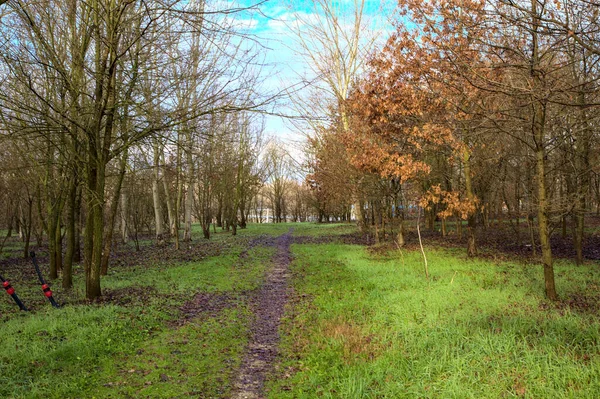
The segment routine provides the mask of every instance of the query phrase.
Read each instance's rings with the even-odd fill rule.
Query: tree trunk
[[[360,231],[364,233],[367,229],[363,213],[364,204],[360,201],[355,201],[354,204],[355,214],[357,226],[359,227]]]
[[[88,213],[85,234],[85,244],[84,248],[85,254],[84,260],[86,277],[86,299],[93,300],[101,296],[100,276],[102,257],[102,250],[104,215],[104,172],[102,162],[89,161],[87,185],[87,205]]]
[[[58,278],[57,254],[58,250],[56,247],[57,245],[57,225],[58,221],[54,212],[51,205],[48,205],[48,213],[47,232],[48,240],[49,262],[49,279],[54,280]]]
[[[558,299],[555,287],[552,253],[550,243],[549,224],[547,210],[547,191],[545,175],[545,159],[544,161],[545,152],[543,146],[539,145],[536,149],[536,162],[538,177],[537,176],[538,194],[538,219],[539,235],[541,247],[545,281],[546,294],[549,299],[554,300]]]
[[[187,171],[186,186],[187,186],[184,204],[184,229],[183,242],[189,242],[192,238],[192,212],[194,189],[194,170],[195,170],[192,151],[192,141],[191,132],[187,131],[186,134],[186,147],[185,151]]]
[[[57,220],[56,227],[56,237],[55,235],[56,243],[55,247],[56,255],[56,268],[58,272],[62,272],[63,266],[62,243],[62,238],[61,219],[59,214],[59,219]]]
[[[427,228],[430,232],[434,232],[435,230],[435,216],[436,212],[435,210],[435,206],[431,208],[433,209],[424,210],[425,216],[425,220],[427,224]]]
[[[188,183],[185,197],[184,208],[184,229],[183,242],[189,242],[192,238],[191,234],[192,224],[192,215],[193,193],[193,186],[192,179],[188,179]],[[192,173],[189,170],[188,173]]]
[[[584,128],[577,138],[575,150],[575,158],[576,172],[579,177],[576,192],[574,211],[574,244],[576,252],[576,263],[580,266],[583,262],[583,254],[584,228],[585,215],[587,204],[586,200],[590,186],[590,151],[591,129],[587,115],[584,107],[587,103],[584,92],[579,94],[579,102],[582,107],[580,111],[580,122]]]
[[[162,245],[164,242],[164,230],[163,221],[164,221],[162,209],[162,204],[160,200],[159,184],[160,178],[160,146],[157,140],[154,147],[154,174],[152,184],[152,190],[153,200],[155,219],[155,236],[157,245]]]
[[[239,205],[240,211],[240,228],[245,229],[247,228],[247,217],[245,209],[246,207],[246,202],[243,198],[240,202],[240,207]]]
[[[128,243],[129,239],[128,212],[128,195],[127,191],[124,187],[121,191],[120,205],[121,215],[120,222],[121,238],[123,243]]]
[[[76,192],[75,219],[75,245],[73,258],[73,262],[76,263],[81,262],[82,258],[81,243],[81,235],[83,228],[82,220],[81,215],[81,211],[83,199],[82,190],[83,190],[81,184],[78,184]]]
[[[404,219],[402,216],[400,219],[399,226],[399,230],[397,236],[397,245],[402,248],[405,244],[405,232]]]
[[[75,252],[76,222],[75,218],[76,212],[77,182],[74,172],[70,182],[68,197],[66,221],[66,252],[62,278],[62,285],[63,289],[67,290],[71,289],[73,285],[72,276],[73,263]]]
[[[103,207],[97,204],[92,207],[91,212],[91,218],[92,223],[91,228],[92,242],[91,259],[90,266],[86,275],[86,296],[90,301],[101,296],[101,286],[100,282],[102,258],[103,224]]]
[[[16,226],[19,238],[22,242],[24,239],[24,228],[23,224],[25,223],[24,221],[23,210],[21,202],[20,201],[18,205],[18,209],[17,213],[18,215],[16,218]]]
[[[211,218],[210,211],[208,207],[206,207],[204,211],[204,214],[202,222],[203,237],[206,239],[210,239],[210,230]]]
[[[107,228],[105,232],[104,245],[102,253],[101,275],[104,276],[108,274],[108,268],[112,246],[115,222],[117,217],[118,206],[121,195],[121,189],[126,171],[128,152],[126,149],[121,156],[119,167],[119,173],[113,195],[110,202],[109,213],[107,223]]]
[[[546,171],[545,130],[546,105],[536,98],[532,98],[533,117],[532,124],[532,133],[535,145],[538,197],[538,223],[544,271],[546,294],[550,300],[558,300],[555,285],[552,253],[550,243],[550,236],[548,214]],[[542,78],[538,69],[540,61],[538,38],[538,31],[540,24],[539,15],[537,10],[538,4],[537,0],[531,0],[532,20],[532,50],[531,75],[534,87],[540,93],[543,89]]]
[[[29,250],[31,237],[33,218],[32,220],[33,206],[33,198],[28,196],[27,203],[27,219],[25,224],[24,239],[24,259],[27,259],[29,256]]]
[[[169,229],[169,233],[171,237],[175,237],[176,228],[175,223],[175,218],[170,190],[169,185],[166,178],[163,175],[162,183],[163,181],[163,187],[165,195],[165,200],[167,207],[167,213]],[[164,158],[163,163],[164,165]]]
[[[466,194],[469,201],[474,202],[475,198],[472,186],[471,169],[470,159],[471,155],[468,149],[465,148],[463,152],[463,159],[465,179],[465,184]],[[474,212],[468,216],[468,231],[467,254],[468,257],[473,257],[477,255],[477,250],[475,236],[476,229],[476,225],[475,212]]]
[[[218,200],[217,198],[218,204],[216,216],[216,227],[222,228],[223,226],[222,222],[222,218],[223,200],[222,195],[219,195]]]

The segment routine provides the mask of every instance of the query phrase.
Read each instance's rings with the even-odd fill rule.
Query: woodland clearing
[[[351,224],[289,224],[251,225],[234,237],[218,233],[212,241],[197,240],[187,250],[173,251],[148,244],[138,252],[124,246],[117,251],[101,299],[89,304],[84,298],[80,268],[75,271],[75,287],[70,293],[53,286],[62,309],[52,309],[43,296],[27,262],[8,257],[2,259],[2,270],[31,311],[21,313],[7,295],[0,303],[1,333],[0,396],[9,398],[66,397],[124,398],[229,397],[267,398],[504,397],[597,397],[600,389],[600,308],[598,263],[590,260],[580,267],[567,260],[557,260],[557,283],[562,300],[555,303],[544,299],[541,266],[509,252],[469,260],[463,251],[437,241],[426,247],[431,278],[424,278],[422,256],[415,246],[400,250],[390,245],[368,245]],[[43,250],[39,258],[44,268]]]

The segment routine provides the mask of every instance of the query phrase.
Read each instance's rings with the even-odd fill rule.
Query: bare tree
[[[115,0],[86,2],[75,0],[57,3],[46,1],[32,3],[17,0],[5,2],[0,27],[5,39],[1,44],[0,66],[4,74],[1,93],[3,125],[13,139],[36,144],[37,163],[46,165],[47,177],[54,177],[57,198],[46,189],[47,232],[55,248],[54,254],[60,257],[61,215],[68,192],[68,246],[76,246],[77,193],[80,189],[85,199],[85,246],[86,295],[91,300],[101,295],[100,274],[106,269],[114,224],[128,157],[127,151],[133,144],[162,135],[212,112],[232,112],[242,109],[259,109],[265,104],[255,96],[256,85],[248,84],[257,72],[251,70],[252,62],[237,56],[248,49],[239,42],[213,41],[215,35],[230,39],[233,32],[222,24],[241,8],[204,10],[200,2],[176,1],[172,2]],[[189,51],[179,58],[172,57],[174,49],[183,48],[177,40],[191,32],[200,32],[213,49],[213,53],[227,54],[214,64],[214,58],[204,63],[200,75],[218,81],[214,96],[196,99],[192,104],[177,101],[177,87],[183,75],[171,74],[173,61],[189,66]],[[70,258],[77,251],[67,249]],[[111,171],[116,171],[116,178],[111,178]],[[195,82],[206,82],[207,78]]]
[[[370,52],[374,49],[378,35],[378,22],[373,16],[381,16],[385,14],[372,9],[369,14],[367,8],[372,5],[363,0],[354,0],[347,2],[332,2],[324,0],[312,1],[308,11],[296,12],[288,24],[296,39],[298,55],[307,63],[310,73],[305,76],[301,76],[301,80],[310,82],[308,96],[294,96],[292,101],[304,122],[308,123],[310,129],[298,124],[299,130],[310,131],[313,136],[312,143],[318,143],[321,139],[319,135],[325,131],[336,130],[347,133],[349,128],[348,112],[346,102],[353,83],[360,75]],[[354,205],[358,224],[363,228],[362,212],[363,204],[360,199],[360,178],[352,182],[354,189]]]

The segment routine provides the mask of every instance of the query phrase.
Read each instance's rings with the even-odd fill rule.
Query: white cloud
[[[266,75],[263,85],[266,90],[275,91],[290,86],[299,81],[301,77],[310,76],[310,67],[298,54],[297,38],[293,34],[291,27],[302,30],[304,24],[318,22],[320,15],[314,11],[313,0],[270,0],[260,5],[260,11],[249,12],[241,18],[241,25],[248,23],[248,29],[265,48],[265,61],[272,68],[265,68]],[[393,30],[392,24],[388,17],[390,12],[395,6],[395,0],[366,0],[366,17],[370,28],[382,44]],[[272,116],[266,116],[266,133],[275,135],[287,143],[293,143],[297,147],[299,142],[304,141],[304,135],[295,130],[290,123],[280,117]],[[282,102],[275,111],[284,114],[289,114],[293,112],[291,107]],[[248,6],[257,4],[260,0],[237,0],[241,6]],[[354,0],[336,0],[341,8],[349,7]],[[296,4],[296,9],[291,9],[290,4]],[[341,23],[349,29],[349,25],[342,21]]]

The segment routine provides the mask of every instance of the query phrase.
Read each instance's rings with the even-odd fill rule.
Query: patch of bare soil
[[[115,243],[111,252],[109,263],[109,269],[123,267],[149,267],[157,265],[182,262],[198,261],[209,257],[218,256],[225,250],[228,244],[199,239],[188,243],[183,243],[178,251],[171,242],[160,246],[154,245],[142,246],[138,252],[133,246]],[[3,256],[0,260],[0,273],[14,281],[30,279],[37,279],[35,271],[29,258],[23,258],[22,249],[17,250],[3,250]],[[47,246],[39,247],[33,244],[30,250],[34,251],[43,274],[47,277],[49,260]],[[12,237],[10,242],[18,244],[18,237]],[[81,271],[77,268],[74,268],[74,275]]]
[[[572,294],[566,298],[553,302],[545,302],[540,305],[540,309],[547,310],[553,308],[558,310],[562,315],[570,311],[571,312],[593,316],[597,316],[600,315],[600,295],[594,295]]]
[[[25,257],[21,247],[23,244],[18,236],[13,236],[6,240],[6,245],[0,253],[0,274],[4,277],[16,283],[23,281],[32,281],[37,283],[37,275],[29,256]],[[45,271],[44,266],[48,261],[46,255],[48,249],[42,248],[41,250],[32,242],[29,250],[36,253],[37,259],[43,274]],[[0,241],[2,241],[1,236]]]
[[[251,336],[240,368],[234,380],[233,399],[255,399],[262,398],[264,393],[264,382],[271,371],[278,352],[278,347],[280,338],[278,332],[285,305],[288,299],[288,291],[289,265],[291,261],[290,246],[293,240],[290,232],[273,240],[263,240],[255,245],[271,245],[277,247],[277,252],[274,258],[274,266],[267,274],[264,284],[253,299],[251,305],[255,318],[251,326]]]
[[[139,302],[144,303],[149,302],[151,298],[157,296],[157,290],[153,287],[132,287],[134,286],[117,289],[109,289],[105,288],[103,291],[103,295],[94,301],[96,303],[107,303],[122,306],[127,306],[135,302]]]
[[[538,257],[541,252],[538,234],[535,230],[534,238],[535,244],[531,243],[530,234],[525,224],[517,230],[508,226],[498,227],[493,225],[487,228],[478,225],[476,232],[476,243],[481,252],[480,256],[485,257],[485,253],[493,253],[495,257],[501,257],[516,258],[528,260],[534,260],[534,244],[536,253]],[[464,247],[466,252],[467,238],[466,228],[461,238],[452,231],[444,238],[438,230],[434,232],[423,229],[421,232],[424,245],[432,243],[444,247]],[[551,237],[551,244],[553,256],[557,258],[573,259],[576,255],[569,227],[568,233],[564,238],[559,231],[555,230]],[[600,233],[586,234],[583,245],[583,255],[586,260],[600,260]],[[416,232],[412,231],[406,236],[408,245],[418,243]],[[595,221],[591,217],[590,224]]]
[[[223,251],[226,244],[200,239],[185,243],[181,243],[181,247],[178,251],[173,244],[169,243],[158,246],[159,245],[142,246],[138,252],[131,246],[118,245],[111,253],[111,264],[115,266],[129,267],[133,267],[151,264],[158,264],[198,261],[208,257],[219,256]]]
[[[177,322],[178,325],[183,325],[188,321],[203,316],[218,316],[221,311],[227,309],[236,307],[240,302],[242,297],[236,296],[229,293],[206,293],[202,292],[195,295],[193,299],[183,304],[180,309],[182,313],[182,317]]]

